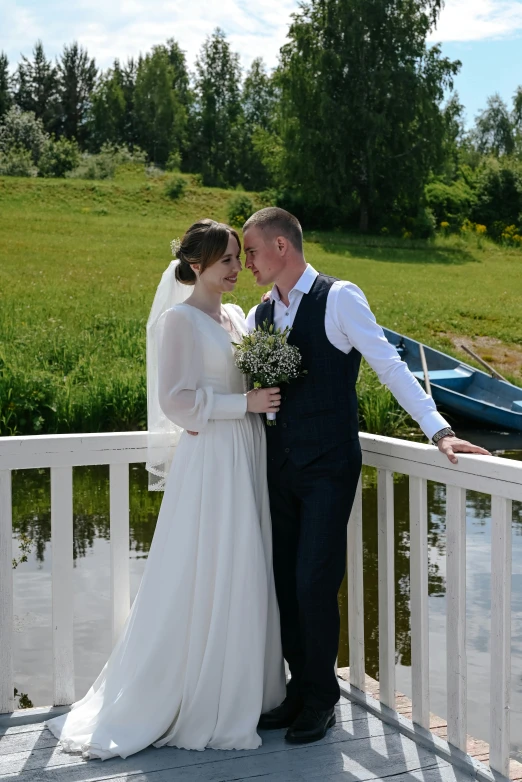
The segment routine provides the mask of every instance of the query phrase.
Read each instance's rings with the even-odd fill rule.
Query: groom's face
[[[253,226],[245,231],[243,239],[244,239],[245,255],[246,256],[245,265],[253,274],[256,279],[258,285],[263,286],[273,284],[284,267],[284,252],[282,255],[280,244],[277,236],[271,237],[260,229]]]

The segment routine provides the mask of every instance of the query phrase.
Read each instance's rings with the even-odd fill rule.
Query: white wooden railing
[[[395,627],[393,473],[408,474],[410,489],[411,642],[412,652],[412,717],[415,724],[429,730],[428,559],[427,514],[427,479],[447,485],[447,706],[448,742],[462,751],[466,750],[467,683],[465,632],[466,604],[466,489],[492,495],[491,608],[491,634],[490,765],[495,772],[508,776],[510,736],[509,723],[511,614],[511,538],[512,500],[522,501],[522,463],[491,457],[460,456],[458,465],[453,466],[432,446],[362,433],[363,463],[378,469],[379,643],[380,702],[391,709],[395,708]],[[110,515],[112,616],[113,642],[117,639],[129,610],[129,464],[145,461],[147,435],[143,433],[65,435],[0,438],[0,713],[13,711],[13,600],[11,471],[16,469],[51,468],[51,497],[54,705],[67,705],[74,701],[73,634],[73,552],[72,467],[81,465],[110,464]],[[349,526],[348,543],[348,592],[350,671],[351,686],[365,690],[362,515],[362,491],[359,485]]]

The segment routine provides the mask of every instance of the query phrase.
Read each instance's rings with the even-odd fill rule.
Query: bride
[[[262,743],[256,731],[259,715],[277,706],[286,695],[278,613],[272,571],[271,533],[266,476],[264,428],[258,413],[278,410],[280,399],[278,388],[245,392],[243,377],[234,365],[234,345],[247,330],[243,313],[237,305],[221,303],[222,294],[233,291],[241,268],[239,236],[232,228],[205,218],[190,227],[176,251],[177,259],[163,275],[148,323],[148,398],[150,454],[147,466],[154,488],[164,488],[164,496],[141,585],[121,636],[104,668],[84,698],[73,704],[70,712],[45,723],[68,752],[82,752],[85,758],[126,757],[150,745],[194,749],[254,749]],[[184,429],[200,433],[192,438]]]

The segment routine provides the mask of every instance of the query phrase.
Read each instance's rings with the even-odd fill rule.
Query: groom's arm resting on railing
[[[377,374],[381,382],[387,386],[400,404],[417,422],[429,440],[445,429],[450,429],[449,424],[438,412],[432,398],[427,395],[398,354],[396,350],[387,340],[382,329],[377,323],[364,294],[357,286],[351,283],[344,282],[336,284],[335,305],[332,310],[332,318],[336,327],[364,357]],[[456,452],[476,453],[487,455],[487,450],[449,434],[438,440],[437,447],[453,463],[457,463]]]

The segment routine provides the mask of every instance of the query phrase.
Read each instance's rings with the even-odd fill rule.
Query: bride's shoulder
[[[230,313],[231,312],[238,316],[244,321],[245,319],[245,314],[243,310],[239,305],[232,303],[228,303],[223,306],[228,309],[226,310]]]
[[[191,312],[191,307],[181,303],[179,303],[166,310],[164,314],[166,325],[177,325],[190,324],[192,323]]]
[[[178,303],[169,308],[167,312],[170,317],[179,318],[189,318],[191,314],[192,307],[183,303]]]

